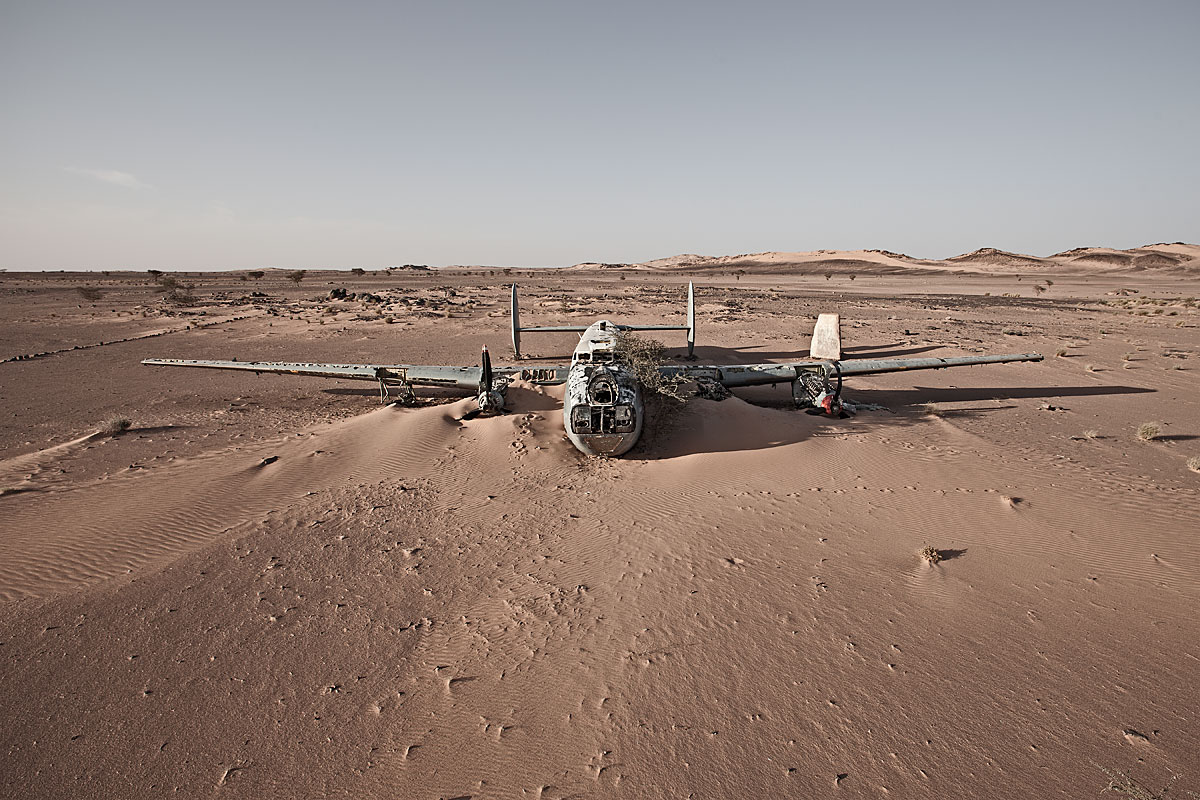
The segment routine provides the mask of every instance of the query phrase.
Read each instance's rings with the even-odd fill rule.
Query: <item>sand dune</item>
[[[1200,485],[1186,467],[1200,417],[1191,365],[1200,351],[1194,306],[1148,317],[1109,302],[1103,280],[1059,301],[999,298],[999,279],[972,299],[868,294],[842,300],[852,356],[1011,349],[1071,350],[1039,364],[860,380],[849,397],[880,408],[840,421],[789,409],[787,386],[723,400],[654,405],[647,436],[626,459],[587,459],[563,439],[559,391],[514,385],[508,415],[461,420],[470,399],[408,408],[374,406],[373,390],[225,373],[149,375],[139,357],[234,351],[245,357],[379,359],[399,351],[419,362],[467,362],[508,323],[487,311],[504,289],[457,278],[455,299],[479,300],[461,326],[414,314],[402,323],[350,318],[331,327],[320,304],[233,323],[9,364],[4,399],[23,424],[4,433],[0,477],[19,490],[0,496],[0,635],[5,703],[3,794],[16,797],[810,797],[836,796],[1073,797],[1099,792],[1117,770],[1157,788],[1175,773],[1186,790],[1200,773],[1200,664],[1193,609],[1200,600]],[[741,321],[703,323],[701,357],[795,358],[795,334],[831,301],[780,282],[792,299],[752,289],[706,287],[703,307],[737,308]],[[677,312],[674,283],[635,285],[596,271],[593,311],[662,320]],[[113,414],[112,402],[129,407],[143,433],[101,440],[70,431]],[[550,319],[579,279],[578,271],[527,290],[529,308]],[[122,392],[53,393],[54,377],[67,368],[81,386],[116,381]],[[1132,431],[1149,415],[1164,421],[1160,440],[1140,442]],[[1143,283],[1146,299],[1163,299],[1163,284]],[[933,565],[918,555],[929,544],[945,556]]]
[[[885,250],[821,251],[796,253],[770,252],[730,256],[707,256],[686,254],[624,266],[641,269],[686,271],[700,273],[741,270],[753,274],[853,273],[897,274],[947,270],[1039,272],[1078,272],[1089,269],[1200,269],[1200,247],[1177,243],[1173,245],[1150,245],[1129,250],[1115,250],[1108,248],[1079,248],[1044,257],[1009,252],[993,248],[984,248],[942,260],[919,259]]]

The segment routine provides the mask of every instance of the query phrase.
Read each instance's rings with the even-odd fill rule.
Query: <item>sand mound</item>
[[[948,258],[947,262],[958,264],[967,264],[1008,269],[1019,269],[1042,268],[1048,266],[1048,261],[1036,257],[1008,252],[994,248],[981,248],[973,252]]]

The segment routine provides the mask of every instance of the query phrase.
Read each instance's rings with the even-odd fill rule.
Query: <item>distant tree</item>
[[[261,270],[254,270],[247,273],[247,274],[256,281],[260,280],[265,276],[265,272]]]
[[[365,270],[362,268],[351,268],[350,273],[356,276],[361,276],[365,274]]]
[[[306,270],[295,270],[287,275],[287,278],[298,286],[305,277],[306,275]]]
[[[153,269],[148,269],[147,272],[153,279],[158,280],[163,274],[161,270]]]

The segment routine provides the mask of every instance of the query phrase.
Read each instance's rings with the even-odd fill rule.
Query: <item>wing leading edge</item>
[[[168,359],[145,359],[142,364],[154,366],[175,366],[308,376],[355,380],[366,380],[394,384],[449,387],[474,390],[478,387],[482,374],[481,366],[403,365],[335,364],[293,362],[269,362]],[[523,379],[537,384],[552,385],[566,382],[567,367],[544,367],[532,368],[502,367],[494,369],[494,375]]]

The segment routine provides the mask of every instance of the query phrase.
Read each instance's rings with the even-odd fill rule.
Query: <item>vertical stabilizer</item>
[[[689,282],[688,289],[687,312],[687,334],[688,356],[690,358],[694,355],[696,324],[695,317],[694,294],[693,283]]]
[[[521,359],[520,342],[520,332],[519,315],[517,291],[517,286],[514,282],[512,286],[511,301],[511,328],[512,342],[515,358]]]
[[[833,313],[824,313],[819,315],[813,332],[809,354],[811,358],[826,360],[840,360],[842,356],[842,350],[840,334],[840,315]]]

